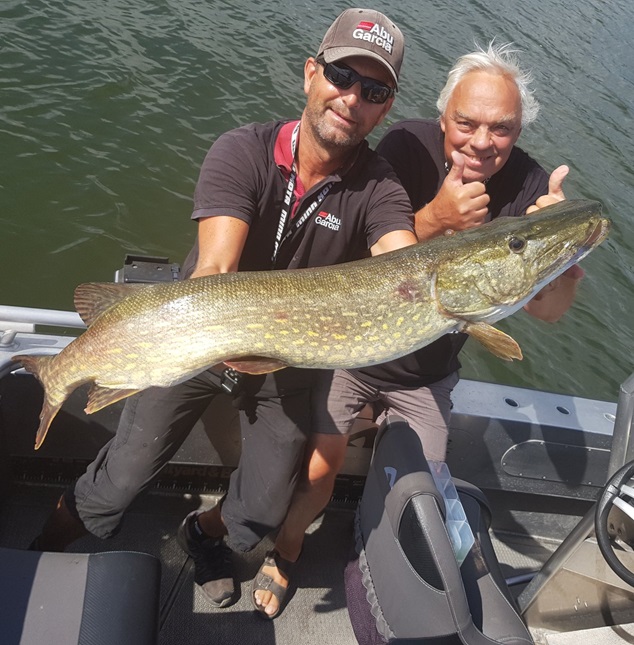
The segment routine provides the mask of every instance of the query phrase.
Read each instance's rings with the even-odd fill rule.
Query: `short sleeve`
[[[259,156],[252,150],[256,138],[247,131],[234,130],[220,136],[209,150],[202,165],[194,196],[194,207],[192,219],[223,215],[235,217],[250,224],[257,210],[258,198],[258,187],[261,180],[261,173],[255,161]]]

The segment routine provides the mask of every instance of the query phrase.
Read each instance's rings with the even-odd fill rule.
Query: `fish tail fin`
[[[53,420],[61,407],[61,405],[52,405],[45,397],[40,415],[40,424],[36,433],[35,443],[34,446],[35,450],[39,449],[43,443]]]
[[[40,422],[36,435],[35,446],[36,451],[42,445],[51,424],[66,397],[65,395],[58,402],[51,397],[49,393],[55,389],[50,383],[51,363],[55,357],[51,355],[21,355],[12,357],[13,361],[21,363],[24,368],[29,372],[34,375],[44,388],[44,399],[39,418]]]

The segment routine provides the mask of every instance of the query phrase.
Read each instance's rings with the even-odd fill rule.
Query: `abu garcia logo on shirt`
[[[342,222],[340,218],[338,218],[331,214],[325,211],[321,211],[317,216],[315,220],[316,224],[324,227],[334,231],[339,231]]]

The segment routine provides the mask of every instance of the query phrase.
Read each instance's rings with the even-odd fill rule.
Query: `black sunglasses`
[[[382,104],[395,94],[395,89],[383,83],[371,78],[360,75],[354,70],[342,64],[330,63],[326,63],[323,58],[319,58],[315,61],[324,67],[324,76],[330,83],[339,88],[346,89],[352,87],[355,83],[360,82],[361,86],[361,97],[367,101],[376,104]]]

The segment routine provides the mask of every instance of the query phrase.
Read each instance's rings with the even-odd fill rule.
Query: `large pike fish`
[[[42,382],[45,394],[35,448],[41,445],[51,422],[70,393],[83,383],[93,382],[85,412],[90,413],[151,386],[169,387],[181,382],[222,361],[247,373],[262,373],[288,366],[307,368],[351,368],[376,364],[405,355],[452,331],[463,331],[475,337],[495,354],[505,359],[522,358],[516,341],[490,325],[516,311],[549,282],[586,255],[606,238],[610,221],[601,216],[601,205],[590,201],[565,201],[524,218],[502,218],[483,226],[360,261],[313,269],[223,274],[177,282],[148,285],[82,284],[75,291],[75,307],[89,328],[56,356],[21,355],[13,357]]]

